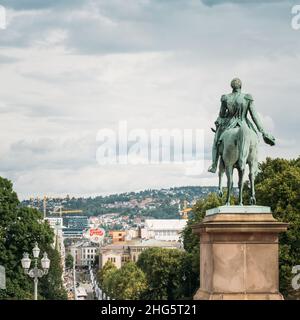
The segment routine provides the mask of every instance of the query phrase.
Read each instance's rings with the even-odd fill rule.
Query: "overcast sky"
[[[0,31],[0,68],[1,72],[0,101],[0,175],[12,180],[20,198],[45,194],[49,196],[62,195],[87,196],[145,189],[187,185],[215,185],[217,180],[216,176],[206,172],[210,159],[210,152],[213,135],[210,129],[218,113],[221,95],[230,91],[230,80],[237,75],[243,82],[243,91],[253,94],[256,107],[267,130],[277,138],[277,144],[275,148],[260,143],[260,160],[264,160],[266,156],[290,158],[299,156],[300,84],[300,32],[291,28],[291,9],[295,1],[275,1],[160,0],[0,0],[7,12],[7,28]],[[107,128],[116,129],[120,120],[127,120],[129,129],[179,128],[204,129],[206,169],[201,175],[188,176],[182,165],[130,165],[100,166],[96,161],[96,137],[98,129]]]

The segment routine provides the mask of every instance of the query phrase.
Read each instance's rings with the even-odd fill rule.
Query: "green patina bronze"
[[[258,170],[257,150],[258,148],[258,133],[261,133],[265,142],[270,145],[275,145],[275,138],[264,131],[262,124],[256,112],[252,96],[241,92],[242,83],[240,79],[236,78],[231,81],[232,93],[221,96],[221,106],[218,118],[215,123],[217,129],[212,129],[215,133],[215,137],[213,145],[212,158],[213,162],[208,171],[214,173],[216,172],[219,159],[220,157],[219,168],[219,195],[222,196],[222,177],[225,171],[227,178],[227,187],[228,189],[226,203],[228,206],[233,184],[233,170],[235,167],[238,171],[239,179],[238,185],[239,189],[239,205],[243,205],[243,187],[245,168],[248,163],[249,169],[249,177],[251,188],[251,205],[256,203],[255,195],[254,180]],[[252,122],[248,117],[250,115]]]

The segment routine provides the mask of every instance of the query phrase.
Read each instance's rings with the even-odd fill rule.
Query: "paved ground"
[[[79,282],[80,287],[84,288],[86,290],[87,294],[87,300],[93,300],[95,299],[93,290],[92,285],[92,284],[90,281],[89,272],[85,270],[79,271],[78,269],[76,272],[76,281]]]

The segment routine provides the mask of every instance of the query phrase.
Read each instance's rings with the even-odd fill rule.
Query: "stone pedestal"
[[[287,230],[288,224],[279,222],[273,217],[269,207],[253,206],[222,206],[208,211],[202,223],[198,224],[193,227],[193,232],[200,236],[200,287],[194,297],[195,300],[232,300],[236,299],[241,300],[256,300],[260,299],[267,300],[284,299],[279,291],[278,241],[278,234]]]

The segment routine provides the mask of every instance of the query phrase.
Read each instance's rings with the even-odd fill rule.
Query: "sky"
[[[147,189],[191,185],[216,185],[217,176],[207,172],[211,159],[212,127],[219,111],[221,94],[230,92],[230,80],[238,76],[243,81],[243,91],[253,96],[256,108],[267,131],[276,137],[277,146],[271,147],[260,141],[258,160],[262,161],[268,156],[273,157],[294,158],[299,156],[300,122],[299,104],[300,72],[300,31],[291,27],[293,1],[190,0],[0,0],[0,4],[6,9],[7,28],[0,31],[0,176],[11,179],[20,199],[36,196],[92,196]],[[204,131],[204,170],[195,175],[188,174],[183,164],[117,164],[101,165],[96,161],[98,131],[105,128],[117,131],[119,121],[127,121],[129,130],[141,128],[149,132],[153,129],[199,129]]]

